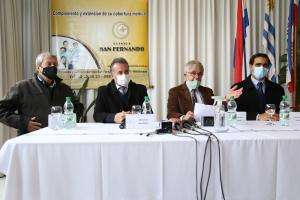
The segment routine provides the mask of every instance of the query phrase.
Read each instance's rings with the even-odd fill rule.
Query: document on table
[[[212,116],[213,118],[214,114],[214,109],[212,105],[208,105],[197,103],[195,103],[194,112],[195,120],[197,121],[201,121],[201,118],[205,116]]]

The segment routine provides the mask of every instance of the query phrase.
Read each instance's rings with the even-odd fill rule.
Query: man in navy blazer
[[[247,114],[247,120],[279,120],[278,112],[279,114],[279,105],[283,95],[284,95],[284,89],[278,84],[271,81],[267,78],[270,66],[270,62],[269,57],[265,54],[261,53],[257,53],[251,57],[249,61],[251,74],[244,80],[240,82],[233,85],[231,91],[232,95],[238,91],[242,91],[238,95],[234,95],[236,98],[237,107],[237,111],[245,111]],[[276,113],[272,117],[265,112],[266,104],[275,104],[276,109]]]
[[[129,66],[127,61],[123,58],[115,58],[110,65],[110,69],[112,78],[111,82],[104,86],[100,86],[98,89],[98,94],[94,111],[93,117],[96,122],[113,123],[122,123],[125,118],[125,114],[129,114],[133,105],[142,105],[144,101],[144,97],[147,96],[147,90],[145,86],[140,84],[137,84],[130,80],[129,70]]]

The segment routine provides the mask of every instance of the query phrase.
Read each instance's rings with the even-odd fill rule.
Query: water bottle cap
[[[285,95],[283,95],[282,98],[283,101],[286,101],[287,100],[287,96]]]
[[[68,96],[67,98],[66,96],[66,100],[71,100],[71,97]]]
[[[145,95],[144,100],[150,100],[148,96],[146,96]]]

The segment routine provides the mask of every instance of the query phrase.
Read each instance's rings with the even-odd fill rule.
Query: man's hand
[[[240,96],[243,92],[243,88],[237,89],[237,85],[235,86],[229,90],[225,98],[227,99],[225,100],[229,100],[231,96],[234,96],[235,99],[240,97]]]
[[[272,115],[272,118],[269,114],[265,113],[262,113],[264,114],[259,114],[257,118],[259,121],[270,121],[268,120],[274,121],[278,121],[279,119],[279,115],[276,113]]]
[[[36,117],[32,117],[28,123],[27,127],[27,131],[31,132],[36,130],[41,129],[41,123],[39,123],[35,121],[36,119]]]
[[[194,113],[190,111],[188,111],[184,116],[182,120],[187,120],[188,121],[193,119],[194,117]]]
[[[115,117],[114,118],[114,122],[120,124],[122,123],[125,118],[125,114],[130,114],[130,111],[126,112],[122,111],[123,112],[116,113]]]
[[[178,126],[175,127],[175,124],[179,124],[180,128],[179,129],[183,128],[182,127],[182,122],[181,124],[182,121],[178,118],[170,118],[168,121],[172,122],[172,128],[173,130],[177,130]]]
[[[182,121],[178,118],[170,118],[168,121],[172,122],[173,124],[178,123],[180,123]]]

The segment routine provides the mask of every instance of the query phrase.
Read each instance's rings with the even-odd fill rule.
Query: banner
[[[57,55],[59,63],[59,76],[63,79],[65,83],[76,89],[80,88],[87,77],[89,77],[87,88],[92,89],[108,83],[111,79],[109,66],[113,59],[117,57],[124,57],[128,62],[130,66],[130,74],[133,81],[149,86],[148,63],[148,4],[147,0],[88,0],[51,0],[51,30],[52,34],[51,49],[52,53]]]

